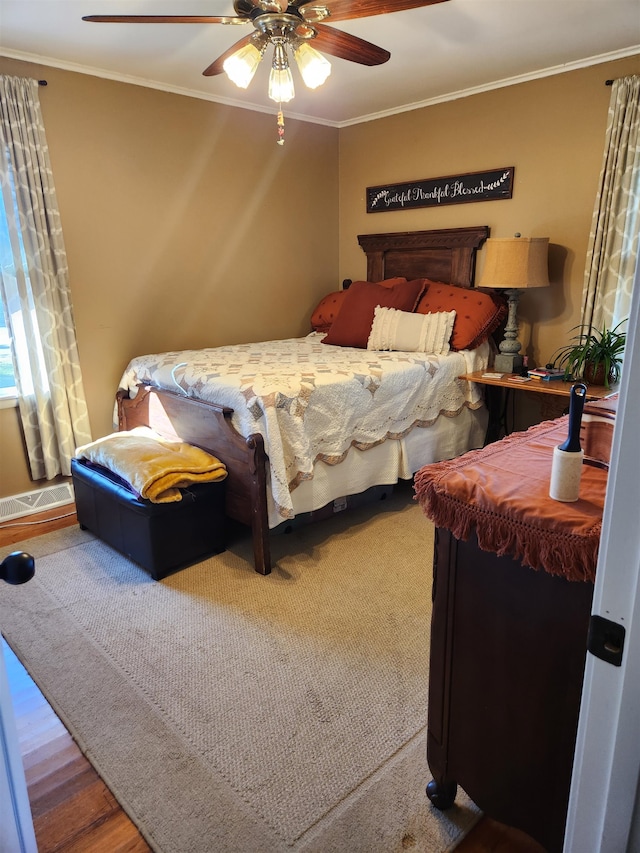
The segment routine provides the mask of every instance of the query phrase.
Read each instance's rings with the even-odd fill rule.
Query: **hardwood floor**
[[[40,853],[82,853],[144,853],[149,847],[75,743],[7,644],[2,641],[15,713],[37,842]]]
[[[33,537],[77,524],[75,505],[69,505],[46,510],[32,515],[16,519],[0,524],[0,558],[11,552],[11,545]]]
[[[16,717],[39,853],[146,853],[150,848],[80,750],[17,658],[3,640],[2,644]],[[544,853],[544,849],[524,833],[483,817],[478,824],[456,848],[456,853]],[[76,523],[75,512],[63,507],[24,519],[0,525],[0,558],[11,552],[10,546],[25,539]]]

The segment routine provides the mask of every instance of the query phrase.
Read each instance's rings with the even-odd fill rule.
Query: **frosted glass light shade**
[[[285,103],[291,100],[295,94],[293,77],[289,67],[285,47],[283,41],[277,41],[274,45],[274,52],[272,66],[269,79],[268,96],[277,103]]]
[[[284,69],[272,69],[270,73],[268,93],[269,98],[278,103],[286,103],[293,99],[295,93],[293,77],[289,68]]]
[[[223,65],[224,70],[231,81],[241,88],[246,89],[250,83],[254,76],[262,58],[262,52],[256,48],[253,44],[249,43],[226,59]]]
[[[305,85],[309,88],[314,89],[323,84],[331,72],[331,65],[325,57],[320,54],[317,50],[307,43],[303,41],[294,51],[294,56]]]

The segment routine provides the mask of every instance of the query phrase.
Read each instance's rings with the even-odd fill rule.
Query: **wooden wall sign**
[[[367,212],[371,213],[396,210],[512,198],[514,167],[506,167],[489,171],[471,173],[367,188],[366,193]]]

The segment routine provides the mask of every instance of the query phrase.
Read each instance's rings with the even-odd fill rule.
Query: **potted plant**
[[[553,365],[564,370],[566,380],[583,380],[589,384],[609,386],[618,382],[620,378],[621,368],[626,341],[626,331],[620,331],[620,327],[627,321],[623,320],[612,329],[607,329],[605,325],[601,331],[585,326],[573,327],[580,331],[570,339],[570,343],[558,349],[553,357]]]

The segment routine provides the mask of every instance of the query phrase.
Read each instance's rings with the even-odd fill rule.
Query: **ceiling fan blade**
[[[382,48],[350,34],[316,23],[313,28],[317,31],[317,35],[312,41],[313,46],[318,50],[346,60],[369,66],[375,66],[385,63],[390,57],[390,53]]]
[[[307,0],[297,5],[305,20],[311,22],[323,20],[331,22],[385,14],[433,5],[448,0]],[[328,17],[323,14],[323,10],[329,11]],[[319,9],[318,14],[313,10]]]
[[[249,20],[242,18],[226,16],[221,16],[157,15],[90,15],[82,17],[82,20],[92,22],[121,23],[166,23],[173,24],[188,23],[192,24],[196,23],[201,24],[246,24]]]
[[[203,71],[203,76],[215,76],[224,72],[223,65],[227,58],[253,40],[253,33],[233,44],[227,51],[222,54],[209,66]]]

